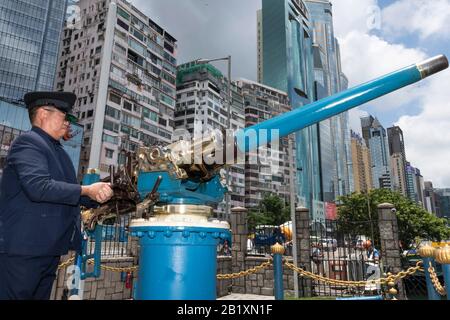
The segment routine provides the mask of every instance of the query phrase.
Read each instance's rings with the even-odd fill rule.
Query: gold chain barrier
[[[431,262],[429,262],[428,272],[429,272],[431,280],[432,283],[437,292],[442,296],[445,296],[446,294],[446,290],[444,286],[442,286],[435,271],[434,267],[433,267]]]
[[[233,279],[253,274],[270,266],[274,263],[270,260],[265,262],[260,265],[245,271],[240,272],[231,274],[218,274],[217,277],[218,280]],[[139,266],[125,267],[114,267],[102,265],[101,268],[104,270],[115,272],[133,272],[137,270]],[[72,257],[59,265],[58,270],[65,268],[70,265],[74,263],[75,259],[76,258]],[[93,259],[89,259],[88,261],[89,265],[94,263]]]
[[[101,268],[103,270],[115,272],[133,272],[137,270],[139,266],[125,267],[114,267],[102,265]],[[65,268],[70,265],[74,263],[75,259],[76,258],[72,257],[71,258],[62,263],[58,266],[58,270]],[[94,259],[89,259],[87,263],[91,265],[94,264]]]
[[[363,287],[369,284],[386,284],[390,286],[397,281],[413,274],[420,270],[422,271],[422,261],[418,261],[415,267],[409,267],[406,271],[402,271],[394,275],[389,275],[388,277],[367,281],[348,281],[332,279],[321,276],[316,275],[313,273],[305,270],[301,268],[297,267],[293,264],[286,261],[283,263],[290,269],[297,272],[301,276],[309,278],[316,281],[334,285],[338,286],[353,287]]]
[[[284,264],[290,269],[298,273],[300,276],[328,284],[344,287],[363,287],[369,284],[384,284],[392,286],[392,283],[394,283],[401,279],[414,274],[418,271],[423,271],[422,265],[422,261],[418,261],[415,267],[411,267],[394,275],[390,274],[388,277],[367,281],[349,281],[339,280],[323,277],[295,266],[295,265],[284,260]],[[258,266],[247,270],[229,274],[218,274],[216,279],[221,280],[234,279],[254,274],[273,265],[273,260],[271,259]],[[101,268],[108,271],[115,272],[133,272],[137,270],[139,266],[125,267],[114,267],[102,265]],[[445,290],[440,283],[431,265],[428,270],[430,273],[433,283],[436,289],[441,295],[445,295]],[[58,265],[58,270],[73,264],[75,258],[73,257]],[[93,258],[87,261],[90,265],[94,263]]]
[[[270,266],[273,265],[273,260],[268,260],[270,261],[265,262],[260,265],[250,269],[236,273],[228,274],[218,274],[217,277],[218,280],[233,279],[234,279],[242,277],[253,274]]]

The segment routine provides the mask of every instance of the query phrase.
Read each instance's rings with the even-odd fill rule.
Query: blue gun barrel
[[[356,107],[409,85],[413,84],[445,69],[449,66],[448,59],[443,54],[410,66],[379,78],[329,97],[323,99],[268,120],[239,131],[235,134],[237,147],[242,152],[249,152],[267,144],[280,137],[284,137],[307,127]],[[250,135],[251,131],[257,132],[256,139],[249,139],[248,143],[245,143],[245,137]],[[272,129],[278,129],[279,135],[272,137],[271,132]],[[260,129],[267,130],[267,135],[259,135]]]

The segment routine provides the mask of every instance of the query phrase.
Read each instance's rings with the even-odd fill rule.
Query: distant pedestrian
[[[318,243],[314,243],[316,244],[313,244],[312,257],[311,257],[316,267],[315,273],[321,276],[323,276],[323,253],[321,248],[319,244]]]
[[[225,238],[223,245],[221,249],[221,254],[225,256],[230,256],[231,254],[231,249],[229,245],[229,241],[226,239]]]

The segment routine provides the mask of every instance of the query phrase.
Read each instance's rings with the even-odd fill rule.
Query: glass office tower
[[[17,102],[22,101],[24,94],[30,91],[49,91],[53,90],[60,36],[64,23],[67,0],[0,0],[0,99]]]
[[[22,133],[31,129],[27,110],[24,106],[23,99],[24,94],[31,91],[52,91],[54,87],[54,82],[60,37],[66,15],[67,0],[0,0],[0,178],[7,154],[13,141]],[[76,170],[78,169],[83,135],[83,127],[74,124],[73,128],[76,136],[68,142],[63,142],[63,146],[68,153]]]
[[[335,94],[348,88],[348,81],[342,71],[339,45],[334,33],[332,10],[332,4],[327,0],[318,0],[310,1],[306,0],[305,3],[309,11],[313,32],[314,67],[315,79],[315,91],[316,99],[319,100],[328,96]],[[348,120],[348,111],[339,115],[326,120],[319,124],[320,157],[322,178],[323,202],[335,202],[338,197],[345,195],[352,191],[353,181],[351,163],[351,147],[350,132]]]
[[[263,84],[287,92],[293,108],[300,108],[314,101],[314,83],[312,30],[308,11],[303,1],[299,0],[282,0],[278,1],[268,0],[262,0],[262,27]],[[317,126],[311,126],[301,131],[296,134],[296,158],[299,204],[310,208],[313,216],[319,215],[323,215],[323,206],[318,202],[321,198],[321,188],[319,150],[318,131]]]

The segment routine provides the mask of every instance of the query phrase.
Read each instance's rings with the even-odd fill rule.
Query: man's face
[[[42,107],[43,113],[43,119],[41,128],[54,138],[54,139],[59,140],[64,136],[68,129],[70,124],[68,120],[66,120],[66,114],[60,110],[53,107],[48,106]]]

